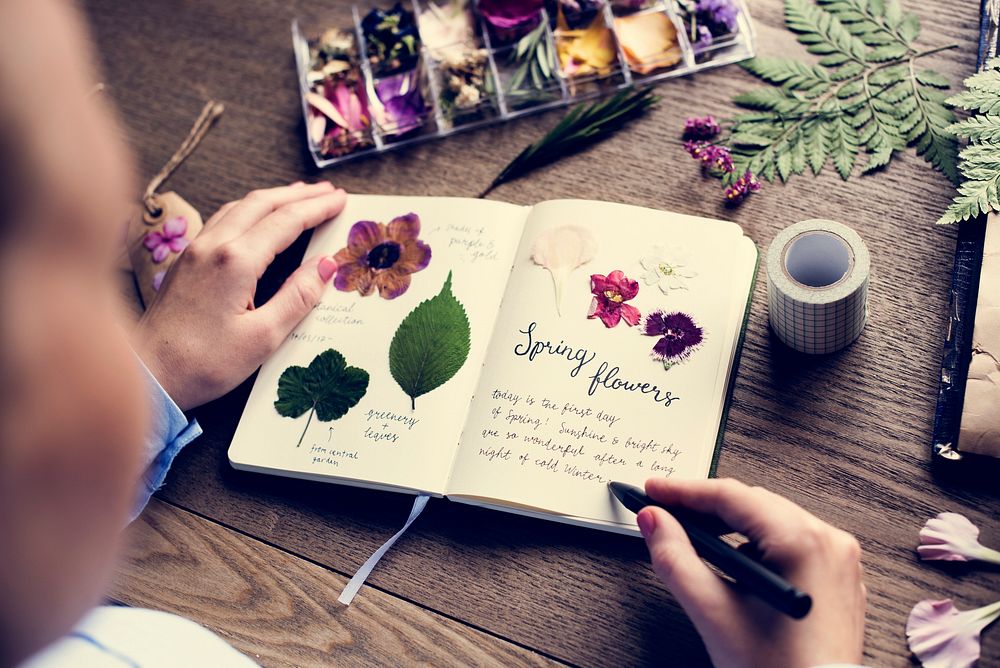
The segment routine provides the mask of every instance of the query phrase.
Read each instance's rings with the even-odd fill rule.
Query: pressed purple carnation
[[[721,129],[715,118],[710,115],[702,117],[688,117],[685,121],[683,133],[683,138],[691,140],[708,140],[718,135]]]
[[[751,194],[760,190],[762,185],[752,172],[748,170],[734,182],[734,183],[726,188],[724,194],[728,204],[733,205],[737,204]]]
[[[666,313],[660,309],[651,313],[646,317],[643,327],[644,334],[648,336],[656,336],[660,337],[654,346],[652,352],[653,358],[662,362],[667,368],[685,359],[702,344],[704,337],[703,329],[697,325],[691,316],[681,312],[674,312]]]

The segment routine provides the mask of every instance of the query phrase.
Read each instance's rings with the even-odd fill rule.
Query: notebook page
[[[723,365],[729,361],[738,326],[734,325],[734,299],[745,305],[746,290],[734,295],[733,273],[746,263],[734,263],[744,236],[735,224],[601,202],[561,201],[538,204],[529,216],[448,488],[448,495],[493,499],[557,514],[619,522],[605,487],[609,479],[640,483],[652,475],[706,477],[716,436],[719,412],[725,396]],[[594,258],[571,274],[563,289],[561,314],[557,312],[551,273],[531,260],[536,241],[553,229],[575,224],[589,230],[597,244]],[[667,368],[652,353],[662,337],[643,334],[646,315],[686,313],[703,332],[703,341],[684,359]],[[593,300],[591,274],[607,275],[616,269],[638,282],[638,294],[619,303],[634,306],[644,317],[633,327],[624,318],[609,328],[600,317],[587,318]],[[644,281],[656,257],[676,273],[673,281]]]
[[[316,230],[304,257],[335,253],[353,243],[358,262],[343,262],[337,274],[345,291],[329,284],[321,302],[261,368],[230,448],[228,457],[235,468],[307,478],[375,483],[381,487],[443,493],[470,400],[475,387],[528,208],[496,202],[470,199],[350,195],[345,210],[335,219]],[[440,360],[425,358],[426,354],[447,348],[443,342],[462,338],[454,317],[444,317],[441,310],[421,311],[429,317],[408,319],[421,303],[444,294],[450,273],[450,292],[468,315],[469,353],[456,372],[442,384],[433,386],[441,376]],[[343,358],[345,365],[368,372],[368,385],[358,400],[357,372],[317,365],[316,373],[327,381],[333,397],[324,397],[326,412],[308,410],[316,375],[298,379],[289,367],[307,367],[330,348]],[[384,241],[370,224],[353,229],[358,221],[389,222],[412,212],[419,217],[419,234],[411,226],[398,228],[399,248],[378,245]],[[383,272],[398,268],[397,275],[378,278],[390,293],[409,279],[407,290],[392,299],[383,298],[376,287],[368,297],[357,292],[377,264]],[[284,416],[277,409],[279,380],[285,372],[293,401],[302,390],[308,395],[301,403],[287,402]],[[401,384],[390,371],[390,347],[399,330],[401,338],[396,359],[406,372]],[[403,269],[419,267],[424,251],[414,240],[431,249],[428,264],[400,279]],[[404,334],[401,327],[405,318],[413,324]],[[454,316],[453,299],[445,295],[451,309],[445,312]],[[329,420],[338,407],[347,413]]]

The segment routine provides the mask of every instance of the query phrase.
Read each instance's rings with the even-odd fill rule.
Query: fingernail
[[[637,516],[637,523],[641,533],[644,538],[647,539],[653,534],[656,528],[656,519],[654,513],[647,509],[643,509]]]
[[[297,181],[290,184],[292,187],[296,187],[304,185],[304,182],[300,180],[301,181]]]
[[[338,265],[336,261],[329,257],[324,257],[319,263],[317,269],[320,277],[324,283],[328,282],[336,272],[338,268]]]

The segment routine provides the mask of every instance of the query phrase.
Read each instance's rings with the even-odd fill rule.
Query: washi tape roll
[[[827,220],[815,219],[797,223],[780,232],[771,243],[767,255],[767,266],[769,318],[772,329],[781,341],[795,350],[810,354],[826,354],[841,350],[859,337],[868,319],[867,298],[870,268],[870,257],[866,246],[858,234],[843,224]]]

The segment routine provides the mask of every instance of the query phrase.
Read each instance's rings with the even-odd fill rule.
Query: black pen
[[[703,522],[692,512],[658,503],[646,495],[638,487],[618,482],[610,482],[608,486],[616,498],[627,508],[636,514],[646,506],[657,506],[663,508],[676,518],[688,535],[695,550],[699,556],[733,579],[739,586],[781,612],[797,619],[805,618],[811,607],[812,601],[810,596],[758,562],[751,559],[723,541],[716,535],[702,526]]]

